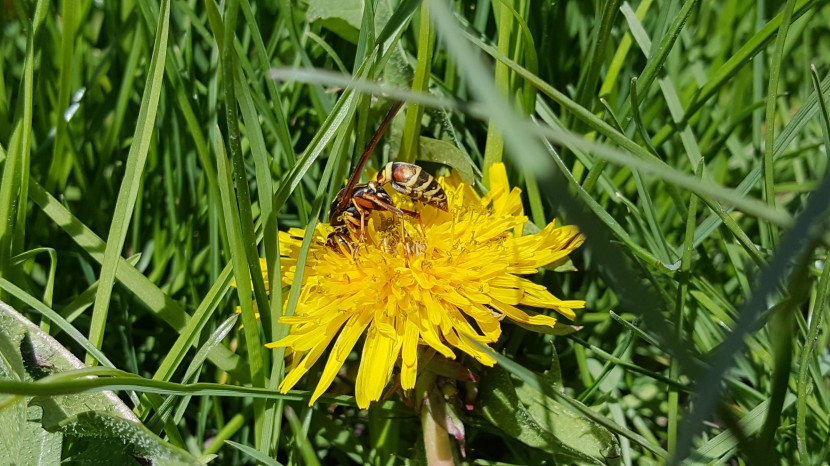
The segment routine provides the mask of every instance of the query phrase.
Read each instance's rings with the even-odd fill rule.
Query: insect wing
[[[345,188],[341,190],[336,200],[336,211],[342,211],[349,204],[349,200],[365,165],[369,157],[377,145],[393,119],[404,103],[399,101],[393,104],[372,138],[365,148],[347,183]]]

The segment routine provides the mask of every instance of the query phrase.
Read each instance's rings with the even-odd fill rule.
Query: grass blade
[[[126,237],[130,219],[136,199],[152,137],[161,89],[168,40],[170,7],[169,0],[162,0],[158,27],[147,81],[132,146],[128,155],[125,177],[119,191],[112,226],[109,232],[90,327],[90,340],[95,347],[100,347],[103,340],[112,289],[115,281],[116,271]],[[88,356],[87,363],[91,364],[95,362]]]

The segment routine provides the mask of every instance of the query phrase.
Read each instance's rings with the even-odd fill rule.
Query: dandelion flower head
[[[362,409],[380,398],[399,360],[401,389],[413,389],[418,371],[419,346],[424,345],[453,360],[463,352],[488,367],[496,363],[480,346],[497,342],[504,317],[523,324],[554,327],[557,318],[541,313],[530,315],[517,306],[552,310],[572,320],[576,309],[584,308],[584,301],[558,299],[544,287],[520,276],[538,273],[538,268],[562,261],[584,241],[576,226],[557,227],[554,221],[536,234],[521,235],[526,222],[519,188],[510,189],[504,166],[498,163],[490,168],[490,192],[482,197],[455,175],[438,179],[448,196],[448,213],[419,203],[420,219],[401,218],[388,212],[373,212],[356,253],[350,255],[324,246],[331,226],[319,224],[305,264],[301,294],[293,316],[282,316],[280,322],[290,326],[289,335],[266,346],[289,348],[293,356],[287,375],[279,388],[284,393],[291,389],[331,347],[320,379],[310,400],[312,404],[328,389],[361,336],[365,334],[355,388],[356,402]],[[283,286],[291,285],[294,280],[304,230],[296,229],[279,234]],[[404,206],[409,200],[398,197],[395,202]]]

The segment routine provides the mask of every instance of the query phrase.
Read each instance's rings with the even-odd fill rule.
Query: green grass
[[[25,415],[26,397],[115,390],[146,426],[121,440],[157,446],[131,456],[190,455],[219,464],[387,464],[425,461],[418,415],[394,396],[364,412],[355,409],[347,376],[336,384],[340,390],[309,409],[303,400],[315,377],[287,396],[277,393],[284,354],[261,346],[286,334],[276,313],[293,313],[301,288],[279,289],[277,231],[327,221],[327,206],[393,98],[412,102],[370,164],[377,169],[389,158],[414,161],[433,171],[455,167],[484,190],[490,164],[505,161],[513,185],[522,187],[526,214],[540,228],[552,220],[579,225],[588,240],[572,257],[577,272],[535,276],[559,297],[588,301],[570,335],[548,335],[505,324],[496,370],[482,370],[476,410],[463,413],[467,464],[552,464],[579,449],[619,464],[819,464],[830,459],[826,314],[830,277],[827,229],[830,72],[830,9],[823,0],[765,2],[480,0],[450,3],[403,0],[199,1],[140,0],[125,2],[11,0],[0,5],[0,298],[95,369],[70,369],[41,354],[55,374],[35,384],[20,342],[0,331],[0,394],[0,419],[48,429]],[[62,425],[111,430],[109,417],[76,415]],[[85,443],[64,430],[63,457],[79,452]],[[14,445],[26,436],[0,426],[0,447]],[[261,281],[258,257],[266,258],[272,275]],[[98,397],[84,409],[107,411]],[[423,137],[444,140],[445,146],[428,145]]]

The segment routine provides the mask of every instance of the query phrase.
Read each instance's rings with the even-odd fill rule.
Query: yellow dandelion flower
[[[375,212],[367,223],[365,236],[356,254],[344,254],[324,246],[330,226],[320,224],[308,255],[300,298],[293,316],[283,316],[279,321],[291,327],[287,336],[266,346],[290,348],[294,360],[279,389],[284,393],[291,389],[331,347],[323,372],[310,401],[311,405],[326,391],[362,335],[366,334],[356,381],[355,396],[359,407],[364,408],[380,398],[399,359],[401,389],[412,389],[416,381],[419,345],[426,345],[447,358],[456,359],[458,349],[488,367],[496,362],[475,343],[487,345],[498,340],[503,317],[520,323],[553,327],[557,318],[542,314],[530,315],[517,306],[551,309],[573,320],[575,309],[584,308],[584,301],[558,299],[544,287],[519,276],[536,273],[540,267],[562,260],[584,241],[576,226],[557,227],[554,221],[538,233],[522,236],[522,226],[527,222],[518,188],[510,189],[503,164],[490,167],[490,193],[482,197],[454,175],[440,180],[448,196],[449,212],[422,205],[420,219],[399,218],[387,212]],[[280,233],[284,285],[290,285],[294,279],[303,230]]]

